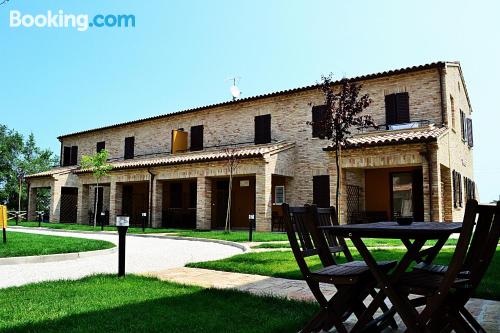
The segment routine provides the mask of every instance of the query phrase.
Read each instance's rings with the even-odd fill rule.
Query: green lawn
[[[175,333],[204,332],[236,332],[247,333],[270,332],[297,332],[319,309],[313,304],[266,297],[259,297],[237,291],[206,289],[200,287],[186,286],[160,281],[156,279],[130,275],[124,278],[99,275],[76,281],[60,281],[35,284],[19,287],[3,289],[0,301],[0,331],[5,332],[167,332]]]
[[[248,231],[232,231],[228,234],[223,231],[215,230],[208,231],[179,229],[163,228],[146,228],[143,233],[142,228],[130,227],[127,232],[138,234],[147,233],[170,233],[177,236],[187,237],[191,237],[226,240],[237,242],[248,242]],[[94,230],[93,226],[77,224],[49,223],[41,223],[42,227],[47,228],[63,230],[92,231],[102,231],[99,225]],[[259,242],[276,241],[286,241],[287,237],[285,233],[259,232],[253,232],[253,241]],[[29,227],[38,227],[38,222],[20,222],[18,226]],[[116,227],[112,226],[105,226],[104,231],[116,231]]]
[[[193,263],[186,265],[189,267],[194,267],[225,271],[244,273],[256,274],[268,276],[295,279],[301,279],[302,277],[295,260],[291,251],[269,251],[271,252],[250,253],[238,255],[225,259],[206,262]],[[497,249],[494,259],[476,294],[477,297],[500,300],[500,290],[497,279],[500,275],[500,249]],[[372,251],[377,260],[400,260],[406,251],[401,249],[378,249]],[[453,248],[444,248],[436,260],[436,263],[448,264],[450,260],[454,250]],[[321,267],[320,260],[316,257],[309,257],[309,263],[313,266],[313,270]],[[357,251],[351,249],[352,253],[356,260],[362,260]],[[339,263],[345,262],[342,255],[338,260]]]
[[[26,233],[7,231],[7,243],[0,242],[0,257],[10,257],[27,256],[44,255],[60,253],[67,253],[89,251],[105,249],[111,248],[115,246],[113,243],[105,241],[68,237],[64,237],[44,235],[28,234]]]

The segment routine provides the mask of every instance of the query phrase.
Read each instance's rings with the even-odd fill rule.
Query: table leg
[[[401,297],[393,286],[393,283],[397,281],[400,276],[418,255],[418,252],[425,243],[425,240],[416,240],[410,247],[391,276],[387,276],[384,272],[380,270],[374,258],[363,242],[360,237],[351,237],[352,241],[370,269],[380,286],[381,290],[390,300],[398,313],[407,327],[407,332],[430,332],[420,320],[418,312],[411,305],[411,304],[407,298]]]

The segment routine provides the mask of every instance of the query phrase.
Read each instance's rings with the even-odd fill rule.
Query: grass
[[[113,243],[105,241],[68,237],[30,234],[18,232],[13,232],[9,231],[7,234],[7,243],[0,243],[0,257],[8,257],[31,256],[46,255],[51,254],[80,252],[98,250],[111,248],[115,246]]]
[[[145,228],[144,233],[140,227],[130,227],[128,230],[129,233],[137,234],[160,233],[169,233],[176,236],[214,239],[225,240],[236,242],[248,242],[248,231],[232,231],[229,233],[225,233],[224,231],[214,230],[207,231],[165,228]],[[62,230],[89,231],[101,231],[100,225],[95,228],[89,225],[57,223],[41,223],[41,227]],[[287,237],[285,233],[259,232],[253,232],[253,241],[259,242],[278,241],[286,241]],[[38,222],[20,222],[19,225],[25,227],[38,227]],[[112,226],[105,226],[104,231],[116,231],[116,227]]]
[[[270,252],[251,253],[243,254],[220,260],[187,264],[188,267],[194,267],[225,271],[254,274],[293,279],[302,279],[302,276],[291,251],[268,251]],[[475,296],[482,298],[500,300],[500,289],[497,281],[500,274],[500,249],[498,249],[489,269],[477,291]],[[402,249],[375,249],[371,251],[377,260],[400,260],[406,251]],[[455,248],[443,248],[435,262],[448,265]],[[317,257],[311,257],[307,259],[313,269],[318,269],[322,267]],[[356,260],[362,260],[357,251],[351,249],[352,254]],[[343,256],[338,259],[339,263],[345,262]]]
[[[170,283],[151,278],[130,275],[124,278],[104,275],[98,275],[75,281],[59,281],[34,284],[2,290],[0,301],[0,332],[63,332],[67,333],[92,332],[184,332],[237,332],[246,333],[269,332],[281,333],[296,332],[311,318],[318,309],[314,304],[267,297],[260,297],[236,291],[207,289]]]

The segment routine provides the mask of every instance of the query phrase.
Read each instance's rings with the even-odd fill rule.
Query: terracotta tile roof
[[[46,171],[38,173],[27,175],[25,177],[26,179],[33,178],[44,177],[48,177],[56,175],[60,175],[69,173],[77,168],[77,166],[67,166],[65,167],[56,167]]]
[[[66,137],[82,134],[94,132],[101,130],[140,123],[169,117],[189,113],[201,111],[217,107],[236,104],[260,99],[282,95],[290,94],[319,88],[319,84],[305,86],[289,89],[243,98],[233,101],[227,101],[203,106],[169,113],[161,115],[115,124],[87,130],[72,133],[59,136],[59,140]],[[394,75],[436,68],[442,68],[449,64],[460,66],[459,62],[448,62],[440,61],[422,65],[414,66],[391,70],[353,77],[349,80],[355,81],[359,81]],[[340,83],[337,81],[332,83],[335,84]]]
[[[448,130],[446,127],[436,127],[433,125],[423,128],[402,130],[380,131],[375,131],[370,133],[360,134],[356,135],[349,139],[349,143],[346,148],[355,148],[371,146],[379,146],[395,144],[416,143],[434,141],[440,136]],[[325,150],[330,151],[334,149],[331,146],[324,149]]]
[[[201,151],[197,152],[178,153],[174,155],[170,155],[151,158],[136,159],[115,161],[110,163],[113,167],[113,170],[117,170],[138,168],[160,166],[180,164],[205,162],[222,160],[227,156],[227,152],[222,148]],[[254,158],[263,157],[267,154],[274,154],[294,147],[296,144],[282,141],[275,143],[262,145],[242,146],[234,146],[234,153],[236,157],[242,159],[247,158]],[[83,173],[90,172],[90,169],[80,169],[73,172],[76,173]]]

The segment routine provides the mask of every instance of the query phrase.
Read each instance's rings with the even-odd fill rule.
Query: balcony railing
[[[407,122],[409,123],[389,124],[381,124],[375,127],[362,128],[358,128],[355,130],[355,134],[368,133],[368,132],[379,131],[383,131],[400,130],[420,128],[428,127],[431,123],[429,120],[416,120],[418,121]]]

